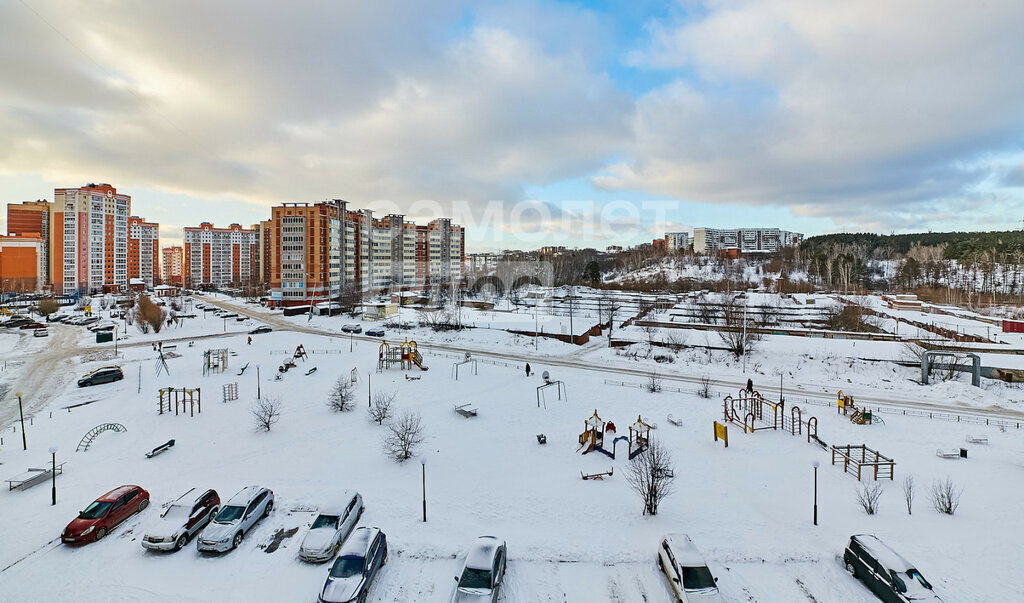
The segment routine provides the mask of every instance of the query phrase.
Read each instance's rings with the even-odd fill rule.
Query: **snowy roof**
[[[133,285],[143,285],[146,283],[143,279],[135,277],[136,278],[133,278],[129,279],[129,283]]]
[[[698,549],[687,534],[683,533],[670,533],[665,535],[664,540],[673,552],[677,562],[680,566],[691,567],[702,567],[707,565]]]
[[[346,539],[339,553],[339,557],[352,556],[365,557],[369,547],[380,530],[375,527],[359,527]]]
[[[319,510],[319,514],[324,515],[341,516],[349,505],[356,493],[351,490],[345,490],[338,496],[334,498],[329,502],[321,506]]]
[[[909,569],[914,569],[914,565],[908,561],[875,536],[866,534],[860,534],[852,537],[869,553],[885,567],[900,572],[904,572]]]
[[[264,488],[254,485],[246,486],[237,493],[225,504],[235,506],[245,506]]]
[[[494,559],[495,551],[501,543],[496,537],[490,536],[480,536],[474,543],[472,548],[467,556],[466,567],[474,569],[491,569]]]

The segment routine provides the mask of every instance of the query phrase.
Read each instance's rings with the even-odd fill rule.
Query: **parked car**
[[[369,588],[381,567],[386,564],[388,551],[385,534],[377,527],[359,527],[344,544],[337,559],[333,563],[325,584],[318,598],[319,603],[352,603],[365,600]]]
[[[661,541],[658,551],[659,564],[669,581],[670,585],[677,600],[685,603],[702,602],[724,602],[717,587],[717,579],[712,575],[698,549],[687,534],[676,533],[666,535]]]
[[[34,337],[47,337],[48,335],[48,330],[45,328],[36,328],[33,333]]]
[[[457,585],[451,599],[451,603],[474,603],[486,601],[497,602],[506,567],[506,542],[492,536],[482,536],[477,538],[467,556],[461,576],[454,577]]]
[[[249,334],[259,334],[272,332],[272,328],[267,325],[262,325],[256,328],[249,331]]]
[[[258,486],[247,486],[234,495],[222,508],[202,532],[197,540],[198,551],[215,552],[224,552],[239,546],[247,532],[260,520],[271,512],[274,504],[274,495],[271,490]]]
[[[18,327],[22,330],[32,330],[40,328],[45,328],[45,325],[41,323],[33,321]]]
[[[346,491],[335,501],[323,506],[302,541],[298,554],[301,559],[312,562],[322,562],[330,560],[354,528],[363,511],[363,500],[358,492]]]
[[[238,314],[236,313],[231,312],[218,315],[222,318],[226,319],[231,318],[237,318]]]
[[[384,337],[385,333],[384,328],[373,328],[366,331],[366,335],[370,336],[379,337]]]
[[[92,332],[102,332],[111,331],[115,329],[117,325],[107,322],[109,323],[97,323],[86,328]]]
[[[193,488],[177,499],[161,514],[159,522],[147,530],[142,540],[142,546],[147,549],[164,551],[179,550],[185,546],[190,538],[201,530],[214,518],[220,507],[220,499],[216,491],[211,489],[196,494]]]
[[[0,324],[0,326],[7,328],[16,328],[28,324],[35,322],[31,319],[22,317],[14,317],[7,320]]]
[[[121,380],[124,378],[123,372],[119,366],[104,366],[88,373],[78,380],[78,387],[91,386]]]
[[[46,321],[49,322],[60,322],[69,317],[65,314],[55,313],[56,314],[51,314],[47,316]]]
[[[358,324],[354,323],[350,323],[342,326],[342,332],[351,333],[362,333],[362,326]]]
[[[82,320],[81,324],[87,326],[95,323],[101,320],[99,316],[89,316],[91,317],[86,317]]]
[[[135,485],[123,485],[100,497],[79,513],[78,517],[69,523],[62,533],[61,540],[66,544],[83,544],[100,540],[115,527],[133,515],[145,509],[149,504],[150,494],[144,489]]]
[[[913,601],[942,601],[934,594],[932,586],[915,567],[874,535],[861,534],[851,536],[844,552],[843,558],[847,571],[870,588],[879,599],[888,603],[905,603]]]

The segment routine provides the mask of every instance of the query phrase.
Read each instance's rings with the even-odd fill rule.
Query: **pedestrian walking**
[[[526,376],[530,376],[531,372],[531,368],[529,363],[527,361],[525,368]]]
[[[248,345],[251,345],[252,339],[252,338],[253,337],[249,336],[247,341]]]
[[[753,384],[752,379],[748,378],[746,386],[746,391],[752,394],[753,390]]]

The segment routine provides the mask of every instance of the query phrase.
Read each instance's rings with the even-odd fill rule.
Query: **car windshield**
[[[164,513],[163,517],[171,519],[181,519],[189,516],[191,509],[192,508],[181,505],[172,505]]]
[[[919,591],[921,587],[932,591],[932,585],[915,569],[910,569],[905,573],[909,578],[908,590],[912,592]]]
[[[706,566],[694,567],[689,567],[683,566],[681,569],[684,589],[689,590],[697,590],[716,587],[714,578],[709,570]]]
[[[348,578],[354,576],[361,575],[364,568],[364,559],[360,557],[340,557],[334,562],[329,576],[336,578]]]
[[[490,570],[473,569],[466,567],[459,582],[459,588],[491,588],[491,574]]]
[[[236,521],[241,518],[244,512],[245,508],[241,506],[224,506],[213,521],[220,523],[231,523]]]
[[[311,529],[325,528],[329,528],[333,529],[337,528],[338,518],[337,516],[327,515],[319,515],[311,526]]]
[[[89,505],[86,509],[80,512],[79,517],[81,519],[95,519],[104,516],[112,504],[112,502],[100,501],[95,501]]]

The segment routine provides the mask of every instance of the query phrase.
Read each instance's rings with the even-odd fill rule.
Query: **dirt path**
[[[60,325],[51,325],[48,329],[50,334],[45,349],[28,351],[31,334],[22,334],[13,351],[25,350],[20,359],[26,364],[10,369],[14,377],[8,384],[7,393],[0,407],[0,427],[6,427],[19,419],[18,401],[15,393],[21,391],[25,417],[33,415],[50,401],[54,395],[63,390],[69,379],[77,378],[76,365],[71,359],[85,351],[77,345],[79,330],[75,327]]]

